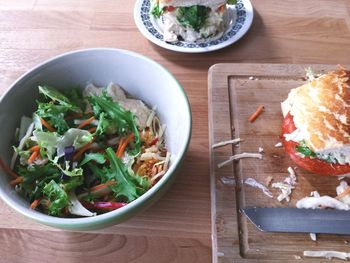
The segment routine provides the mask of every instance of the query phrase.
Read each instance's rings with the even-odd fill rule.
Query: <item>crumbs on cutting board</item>
[[[289,172],[289,176],[285,178],[283,182],[281,182],[273,183],[272,186],[274,188],[280,189],[281,190],[281,194],[277,197],[277,200],[280,202],[285,199],[288,203],[290,200],[290,196],[292,192],[292,191],[295,187],[296,183],[296,176],[295,172],[292,167],[288,167],[287,171]]]
[[[215,148],[216,148],[225,146],[230,144],[235,145],[236,145],[243,141],[242,139],[238,138],[235,139],[224,141],[219,142],[212,145],[213,150]]]
[[[331,259],[335,258],[339,259],[346,260],[350,258],[350,253],[345,252],[333,251],[304,251],[303,254],[306,257],[311,257],[322,258]]]
[[[232,156],[227,160],[222,162],[217,165],[219,167],[217,168],[222,168],[222,167],[227,165],[231,163],[236,160],[238,160],[244,158],[253,158],[262,159],[262,154],[260,153],[249,153],[243,152],[245,153],[236,154]]]

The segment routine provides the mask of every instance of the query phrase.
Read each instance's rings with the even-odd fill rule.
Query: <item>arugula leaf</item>
[[[71,103],[71,101],[59,91],[51,87],[47,86],[39,86],[39,92],[44,95],[44,96],[49,98],[54,102],[58,102],[58,104],[72,109],[77,109],[77,107]]]
[[[141,143],[140,136],[136,123],[134,119],[134,115],[129,111],[127,111],[117,103],[113,101],[111,97],[109,97],[105,92],[100,96],[90,96],[88,99],[93,108],[94,114],[100,116],[104,112],[106,115],[105,119],[109,118],[114,125],[116,125],[117,130],[120,135],[125,135],[129,132],[133,132],[135,136],[135,147],[133,151],[134,156],[140,152]],[[103,128],[101,126],[100,130]]]
[[[103,154],[99,153],[89,153],[85,154],[85,156],[83,160],[80,164],[80,166],[82,166],[87,163],[91,161],[94,161],[100,164],[104,164],[106,162],[105,157]]]
[[[191,27],[197,32],[201,31],[200,30],[206,22],[207,19],[209,14],[210,9],[204,6],[198,5],[193,5],[195,6],[185,7],[178,7],[177,10],[177,18],[180,23],[185,27]]]
[[[315,153],[306,145],[305,141],[301,141],[295,148],[297,152],[298,152],[304,155],[304,156],[311,157],[317,157],[317,154]]]
[[[53,180],[51,180],[43,189],[43,193],[45,197],[47,197],[50,201],[50,203],[48,209],[48,213],[51,215],[59,215],[64,208],[70,204],[70,202],[67,194],[63,188]]]
[[[120,159],[116,157],[115,153],[112,148],[107,148],[106,153],[108,159],[110,163],[110,167],[103,170],[103,176],[104,182],[115,180],[117,184],[110,186],[115,195],[116,198],[120,200],[121,199],[130,202],[136,199],[148,189],[149,184],[145,184],[145,182],[140,179],[136,177],[138,175],[131,175],[128,170],[128,168],[124,165]]]
[[[106,115],[104,112],[101,112],[99,118],[98,125],[95,134],[97,134],[99,136],[103,135],[103,133],[107,132],[107,131],[112,125],[112,123],[111,122],[107,120]]]
[[[62,91],[63,94],[69,99],[72,104],[77,106],[84,112],[87,104],[85,98],[84,100],[82,89],[78,87],[74,88],[68,89]]]

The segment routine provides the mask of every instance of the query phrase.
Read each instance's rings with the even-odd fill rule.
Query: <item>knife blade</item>
[[[284,232],[307,233],[320,233],[346,235],[350,234],[350,211],[332,210],[321,210],[289,208],[253,208],[245,208],[241,210],[248,218],[259,230],[267,232]]]

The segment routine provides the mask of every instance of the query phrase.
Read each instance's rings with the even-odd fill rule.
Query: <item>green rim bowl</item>
[[[150,106],[157,105],[157,114],[160,118],[162,124],[166,124],[166,145],[171,154],[171,163],[168,170],[161,180],[143,195],[129,204],[117,210],[93,217],[83,218],[61,218],[49,216],[29,208],[29,203],[20,197],[9,184],[9,177],[0,170],[0,197],[11,207],[25,216],[43,224],[58,228],[78,231],[99,229],[114,225],[122,222],[148,207],[162,196],[169,187],[175,176],[175,171],[180,164],[189,145],[191,134],[191,109],[186,95],[183,89],[176,79],[161,65],[148,58],[133,52],[118,49],[98,48],[70,52],[53,58],[37,66],[19,78],[0,99],[0,137],[0,155],[4,162],[9,164],[12,154],[13,137],[22,115],[30,116],[35,109],[35,100],[38,96],[38,85],[50,85],[59,89],[63,89],[78,85],[82,87],[89,83],[93,83],[99,86],[105,86],[111,82],[117,83],[122,87],[132,96],[143,101]]]

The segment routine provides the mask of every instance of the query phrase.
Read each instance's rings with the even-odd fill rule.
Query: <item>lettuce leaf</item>
[[[305,141],[301,141],[295,148],[296,151],[302,154],[307,157],[315,157],[316,159],[317,155],[317,154],[310,149],[306,144]]]
[[[53,180],[51,180],[43,189],[43,195],[49,199],[50,203],[48,207],[48,212],[51,216],[52,215],[58,216],[64,208],[68,206],[70,203],[69,198],[67,194],[63,188]]]
[[[28,198],[30,202],[31,202],[40,197],[42,197],[42,190],[46,183],[53,179],[57,180],[61,177],[61,173],[57,167],[50,163],[45,164],[47,165],[41,166],[30,166],[26,167],[20,166],[16,167],[16,171],[19,175],[23,177],[23,182],[20,188],[20,192],[24,197]],[[35,187],[34,185],[35,182]]]
[[[38,108],[35,113],[35,114],[46,120],[50,125],[54,127],[59,134],[63,134],[69,127],[65,119],[64,118],[65,114],[69,111],[80,112],[82,111],[79,107],[75,105],[65,96],[59,91],[47,86],[39,86],[39,93],[45,95],[43,96],[50,99],[46,102],[38,101],[37,100]]]
[[[209,15],[209,11],[211,10],[207,8],[207,7],[199,5],[192,5],[194,6],[184,7],[178,7],[177,10],[177,20],[185,27],[191,27],[197,32],[201,31],[200,30],[205,24]]]
[[[78,149],[82,147],[88,143],[93,139],[93,135],[88,131],[82,129],[72,128],[68,130],[67,131],[62,138],[61,136],[56,145],[57,149],[57,155],[58,157],[62,157],[64,155],[64,151],[65,147],[70,146],[74,146],[75,149]]]

